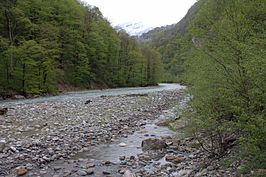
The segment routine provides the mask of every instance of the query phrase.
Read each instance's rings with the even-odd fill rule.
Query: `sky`
[[[127,23],[132,21],[136,21],[141,22],[146,25],[150,27],[158,27],[173,24],[178,22],[184,17],[188,10],[197,0],[83,0],[90,5],[99,7],[100,11],[102,12],[103,16],[107,18],[110,23],[114,26],[121,24]]]

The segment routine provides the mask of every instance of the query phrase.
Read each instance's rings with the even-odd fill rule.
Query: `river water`
[[[30,99],[10,100],[6,100],[0,101],[0,105],[7,105],[10,103],[29,103],[51,101],[55,101],[76,99],[85,98],[83,99],[97,97],[105,95],[106,96],[111,96],[129,94],[134,94],[147,93],[157,91],[167,90],[178,89],[184,89],[185,87],[178,84],[170,84],[162,83],[157,86],[143,87],[136,87],[120,88],[110,89],[98,90],[94,90],[75,92],[69,92],[69,93],[56,96],[41,97],[37,98]]]

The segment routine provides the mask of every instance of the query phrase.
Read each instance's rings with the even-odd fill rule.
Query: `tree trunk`
[[[6,12],[6,16],[8,28],[8,32],[10,41],[10,47],[13,47],[14,43],[14,39],[12,29],[11,23],[11,19],[8,13],[9,12]],[[13,71],[13,52],[11,52],[9,58],[10,62],[9,60],[10,64],[9,62],[10,70],[10,75]]]

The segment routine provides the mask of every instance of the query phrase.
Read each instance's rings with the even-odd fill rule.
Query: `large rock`
[[[150,139],[146,139],[142,141],[142,150],[159,150],[167,147],[167,145],[164,140],[152,138],[148,138]]]

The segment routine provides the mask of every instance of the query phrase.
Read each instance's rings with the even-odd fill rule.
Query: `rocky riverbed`
[[[150,134],[145,134],[145,127],[149,120],[153,122],[160,118],[164,111],[169,109],[185,98],[183,90],[166,90],[144,94],[137,94],[114,96],[102,96],[89,99],[80,98],[60,101],[58,100],[30,103],[10,103],[5,105],[8,109],[7,115],[0,115],[0,176],[52,176],[50,177],[62,176],[129,176],[133,174],[137,176],[233,176],[237,174],[233,171],[238,164],[232,164],[229,168],[224,170],[216,161],[210,162],[207,154],[203,152],[194,140],[173,135],[160,137]],[[157,149],[152,149],[144,150],[135,155],[129,155],[126,153],[112,160],[102,160],[90,158],[80,154],[92,151],[96,149],[100,149],[102,145],[112,143],[122,138],[126,138],[135,132],[143,135],[143,139],[154,138],[164,142],[167,146]],[[127,144],[120,143],[119,146],[127,146]]]

